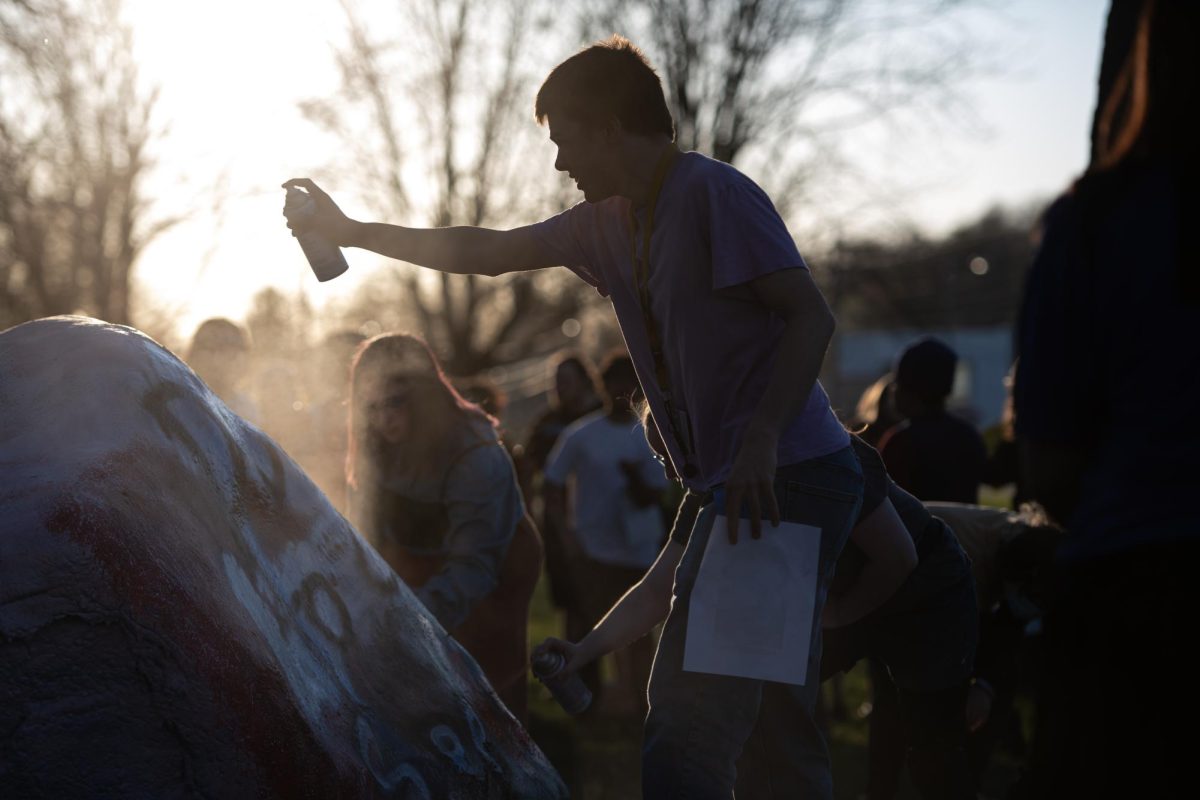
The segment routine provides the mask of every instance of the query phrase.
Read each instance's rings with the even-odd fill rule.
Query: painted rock
[[[133,329],[73,316],[29,322],[0,333],[0,797],[250,797],[557,798],[567,796],[560,778],[492,691],[474,662],[425,611],[418,600],[273,441],[229,411],[176,356]]]

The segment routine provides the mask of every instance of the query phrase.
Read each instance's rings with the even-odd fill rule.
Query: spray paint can
[[[554,698],[569,715],[578,715],[588,708],[592,699],[592,694],[578,673],[565,673],[566,658],[559,652],[545,651],[533,657],[531,665],[534,674],[549,690]]]
[[[349,268],[340,248],[322,236],[309,230],[296,236],[315,276],[323,282],[337,277]],[[301,220],[313,213],[316,207],[314,199],[307,193],[295,187],[286,189],[284,215],[291,221]]]

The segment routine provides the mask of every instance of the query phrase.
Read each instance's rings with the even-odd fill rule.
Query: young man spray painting
[[[297,179],[284,184],[306,189],[317,199],[316,215],[295,224],[301,230],[314,230],[342,246],[354,246],[444,272],[488,275],[565,265],[611,300],[653,416],[676,471],[693,491],[716,493],[701,514],[676,575],[673,606],[661,639],[651,679],[643,758],[643,786],[646,797],[731,797],[736,763],[759,714],[764,681],[683,671],[683,653],[691,593],[716,515],[732,509],[722,534],[734,541],[773,535],[762,520],[799,522],[821,530],[814,615],[819,618],[835,562],[858,511],[862,490],[861,469],[816,377],[835,322],[786,228],[765,192],[731,166],[678,148],[659,79],[637,48],[618,36],[575,54],[553,70],[537,94],[535,114],[559,149],[554,167],[573,178],[586,200],[548,220],[506,231],[466,227],[419,229],[350,220],[311,180]],[[802,710],[788,734],[787,757],[771,767],[789,797],[832,797],[827,751],[811,715],[818,684],[820,625],[813,623],[806,685],[786,685]]]

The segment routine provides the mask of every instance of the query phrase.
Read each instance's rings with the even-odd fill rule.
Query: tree
[[[853,160],[844,150],[847,133],[870,124],[944,120],[965,107],[958,87],[986,67],[978,40],[958,13],[976,5],[966,0],[611,0],[586,5],[581,26],[592,37],[616,30],[645,45],[646,52],[659,69],[675,119],[679,144],[739,166],[760,180],[784,215],[815,197],[823,179],[848,176]]]
[[[154,166],[150,147],[161,134],[151,119],[158,92],[141,86],[132,53],[130,28],[121,18],[121,0],[79,0],[75,2],[24,1],[0,4],[0,327],[42,316],[80,311],[117,323],[130,323],[132,272],[139,255],[152,240],[179,221],[175,218],[154,218],[140,185]]]
[[[352,171],[363,176],[367,197],[374,210],[391,219],[411,219],[424,211],[429,226],[481,225],[497,227],[526,221],[555,205],[551,197],[565,188],[530,179],[533,81],[528,54],[541,51],[532,37],[549,25],[550,4],[542,0],[421,0],[406,5],[390,25],[373,15],[370,27],[350,0],[343,0],[347,23],[347,42],[335,53],[343,82],[338,96],[304,103],[305,116],[336,136],[353,157]],[[480,280],[474,276],[435,275],[415,269],[400,269],[401,299],[453,374],[468,375],[518,356],[556,347],[563,318],[576,316],[592,294],[585,285],[555,271]],[[391,40],[377,33],[380,29],[395,31]]]
[[[1036,217],[1044,202],[1038,201],[1014,212],[995,208],[941,238],[931,239],[916,233],[901,241],[843,240],[821,261],[816,274],[845,328],[920,329],[1013,325],[1020,302],[1025,273],[1034,254]]]

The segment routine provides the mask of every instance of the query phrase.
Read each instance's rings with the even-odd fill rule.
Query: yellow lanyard
[[[656,166],[646,207],[646,221],[642,231],[642,247],[639,252],[636,235],[637,225],[631,204],[629,215],[635,283],[655,368],[657,382],[666,407],[669,425],[685,461],[681,471],[684,477],[693,477],[699,472],[694,464],[689,430],[684,430],[685,424],[678,420],[672,397],[669,375],[665,361],[660,334],[654,319],[649,288],[651,240],[653,235],[656,207],[663,184],[681,151],[671,142],[664,150]]]

